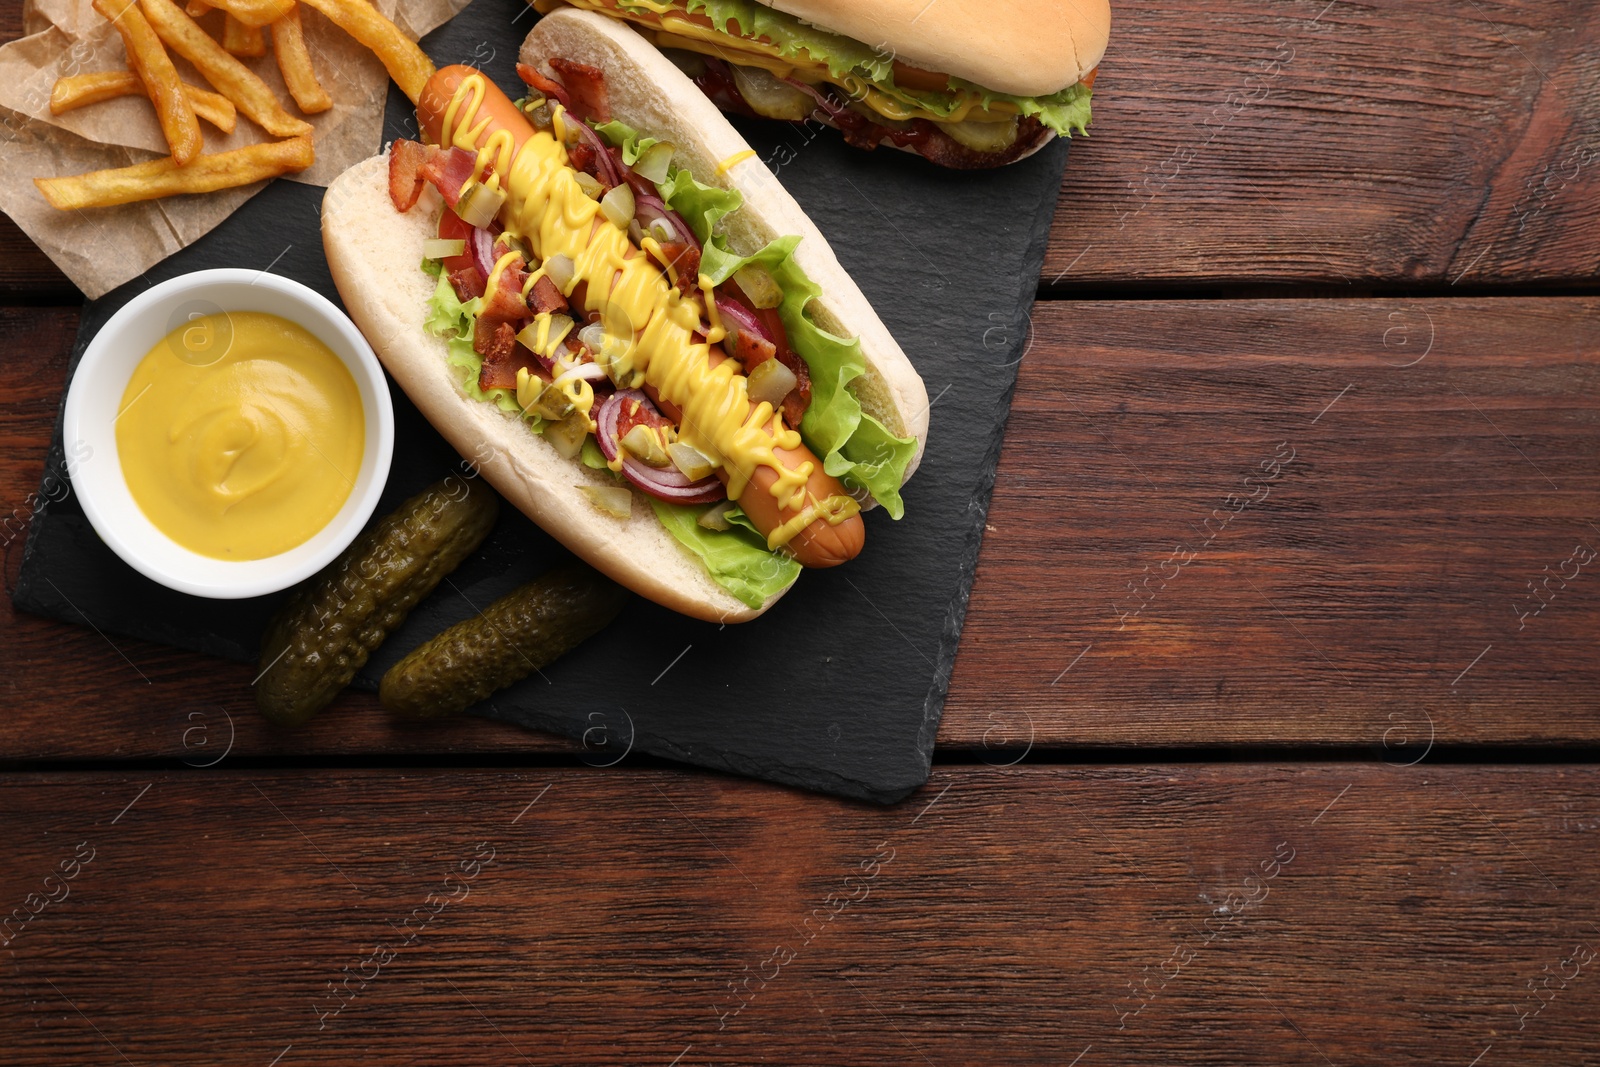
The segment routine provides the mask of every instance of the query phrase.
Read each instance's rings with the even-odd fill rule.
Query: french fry
[[[389,20],[382,15],[366,0],[301,0],[316,9],[378,56],[394,81],[413,103],[417,101],[425,84],[435,71],[434,65],[417,44],[408,38]]]
[[[180,166],[190,161],[202,151],[202,136],[194,109],[183,92],[176,68],[134,0],[93,0],[93,8],[112,23],[124,41],[130,65],[144,85],[153,104],[164,136],[170,148],[172,159]]]
[[[82,74],[58,79],[53,87],[50,102],[51,114],[59,114],[105,100],[132,95],[146,95],[146,88],[135,73],[125,70]],[[236,123],[236,109],[232,102],[219,94],[183,83],[182,89],[198,117],[206,121],[224,133],[232,133]]]
[[[141,0],[144,13],[160,38],[177,53],[187,59],[212,86],[235,104],[240,112],[274,136],[293,137],[309,134],[313,127],[289,114],[264,82],[208,35],[171,0]]]
[[[314,162],[314,150],[309,136],[261,143],[225,152],[201,155],[182,167],[169,157],[127,167],[97,171],[71,177],[33,179],[46,200],[59,211],[111,206],[181,194],[202,193],[249,184],[307,168]]]
[[[212,9],[211,5],[203,0],[189,0],[184,11],[193,18],[198,19],[209,13]]]
[[[294,0],[190,0],[207,4],[210,8],[220,8],[226,11],[246,27],[261,28],[271,24],[286,15],[294,7]]]
[[[225,17],[222,44],[224,50],[236,56],[253,57],[264,55],[266,49],[264,37],[260,28],[247,26],[241,22],[230,12]]]
[[[289,92],[302,112],[312,114],[328,110],[332,105],[331,97],[317,80],[304,38],[300,12],[297,4],[287,15],[270,25],[276,60]]]

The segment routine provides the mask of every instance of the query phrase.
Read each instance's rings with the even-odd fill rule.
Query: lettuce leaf
[[[580,454],[580,458],[584,465],[594,470],[608,470],[609,466],[599,446],[593,437],[585,437]]]
[[[799,574],[800,564],[788,556],[768,550],[764,540],[755,532],[738,508],[731,509],[727,515],[731,523],[743,518],[732,530],[716,531],[699,526],[697,520],[708,508],[704,506],[677,505],[652,497],[651,503],[659,519],[673,536],[701,558],[716,582],[749,607],[758,608],[773,595],[787,588]]]
[[[641,135],[631,127],[617,120],[612,120],[594,127],[599,134],[620,150],[624,163],[632,167],[643,153],[656,144],[660,139]]]
[[[818,327],[805,312],[805,306],[822,293],[794,261],[793,252],[801,238],[793,235],[777,239],[750,256],[740,257],[728,250],[724,237],[714,236],[704,247],[700,268],[718,285],[749,264],[758,264],[769,272],[784,294],[778,310],[792,348],[804,358],[811,373],[812,396],[800,427],[802,437],[823,460],[824,469],[851,487],[865,488],[894,519],[903,517],[904,508],[899,489],[917,444],[914,438],[894,438],[875,418],[865,413],[847,385],[866,370],[858,339],[843,339]]]
[[[707,245],[712,238],[717,222],[742,206],[742,196],[738,191],[700,183],[686,169],[670,170],[667,182],[657,184],[657,189],[664,201],[688,223],[702,244]]]
[[[834,77],[843,77],[854,71],[863,71],[874,80],[881,78],[892,79],[893,52],[881,44],[876,48],[808,24],[795,17],[749,0],[685,0],[684,9],[690,13],[703,12],[720,28],[726,30],[730,21],[736,25],[736,33],[747,36],[764,36],[778,46],[785,56],[797,57],[802,51],[813,60],[825,64]],[[619,6],[625,9],[660,11],[660,4],[621,0]]]
[[[951,77],[948,92],[912,90],[894,84],[894,52],[885,41],[872,45],[820,29],[792,16],[749,0],[677,0],[688,13],[703,13],[722,29],[739,35],[766,38],[787,58],[823,63],[835,79],[860,78],[897,100],[939,116],[950,116],[971,92],[980,95],[984,107],[997,100],[1014,104],[1022,115],[1035,115],[1043,125],[1060,135],[1084,134],[1090,119],[1090,89],[1078,83],[1046,97],[1024,97],[990,91],[974,83]],[[657,0],[619,0],[623,10],[660,12],[666,6]]]
[[[818,327],[805,312],[806,305],[822,293],[792,258],[800,238],[794,235],[778,238],[750,256],[741,257],[729,250],[724,236],[715,233],[716,223],[743,203],[739,192],[699,183],[687,170],[675,169],[657,188],[667,205],[684,217],[704,246],[700,269],[719,285],[748,264],[757,263],[770,273],[784,294],[778,311],[792,347],[805,360],[812,377],[812,398],[800,428],[803,438],[823,460],[824,469],[851,487],[865,488],[895,520],[905,513],[899,489],[916,447],[915,438],[896,438],[862,408],[847,386],[866,369],[857,338],[840,338]],[[623,153],[624,159],[643,150],[638,133],[615,120],[599,129]]]
[[[952,78],[952,85],[968,89],[981,95],[985,108],[994,100],[1008,101],[1016,106],[1021,114],[1036,116],[1043,125],[1062,136],[1071,136],[1074,131],[1087,137],[1086,128],[1091,119],[1091,89],[1080,82],[1045,97],[1023,97],[989,91],[972,83]]]

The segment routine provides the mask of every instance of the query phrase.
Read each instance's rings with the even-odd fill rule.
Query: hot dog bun
[[[1111,17],[1110,0],[900,0],[763,0],[767,5],[813,25],[856,40],[912,66],[947,73],[1000,92],[1024,96],[1046,96],[1079,82],[1100,63],[1108,45]]]
[[[347,308],[397,381],[429,420],[510,502],[590,564],[636,592],[681,613],[716,622],[742,622],[762,614],[781,594],[752,609],[724,590],[657,520],[645,494],[636,492],[632,517],[620,521],[598,510],[579,487],[616,485],[611,476],[562,457],[547,442],[495,407],[463,396],[444,341],[423,328],[435,280],[417,269],[422,242],[434,235],[441,204],[431,187],[413,210],[398,214],[389,200],[386,154],[358,164],[334,181],[323,202],[323,238],[330,269]],[[605,73],[612,111],[620,120],[678,145],[675,160],[706,182],[740,189],[745,207],[724,220],[732,248],[747,253],[786,233],[803,237],[794,257],[825,294],[809,306],[815,322],[834,333],[859,336],[868,371],[852,385],[864,408],[898,436],[915,436],[919,446],[907,477],[920,461],[928,421],[928,399],[920,378],[809,220],[761,163],[752,157],[717,175],[717,164],[749,148],[718,111],[676,67],[624,25],[598,16],[567,10],[542,19],[523,45],[522,59],[549,74],[548,57],[559,56],[600,67]]]

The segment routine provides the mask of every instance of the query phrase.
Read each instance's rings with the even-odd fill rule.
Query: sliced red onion
[[[487,228],[472,228],[468,241],[474,264],[486,280],[491,275],[495,261],[494,249],[495,237]]]
[[[586,123],[571,115],[569,120],[576,128],[580,137],[594,149],[601,172],[601,176],[607,185],[615,186],[623,180],[606,142]]]
[[[742,332],[748,332],[769,342],[776,343],[760,319],[741,303],[731,298],[724,298],[719,295],[716,306],[719,314],[726,324],[730,324]]]
[[[631,183],[634,189],[636,206],[635,213],[642,226],[648,229],[649,223],[658,218],[665,219],[677,232],[677,239],[700,251],[702,246],[692,228],[679,214],[667,207],[663,200],[656,193],[639,188],[650,184],[635,175]]]
[[[694,232],[687,222],[676,212],[669,209],[663,212],[663,217],[677,229],[681,240],[696,250],[702,250],[702,246]]]
[[[627,479],[644,492],[670,502],[684,504],[709,503],[726,497],[726,489],[715,476],[692,482],[674,467],[653,468],[622,452],[618,444],[618,423],[623,403],[636,401],[652,412],[658,411],[647,396],[640,390],[622,390],[611,395],[595,410],[596,440],[607,460],[613,462],[622,454],[622,472]]]
[[[830,100],[826,94],[810,84],[791,78],[782,79],[814,98],[822,109],[830,116],[835,116],[844,111],[845,107]]]

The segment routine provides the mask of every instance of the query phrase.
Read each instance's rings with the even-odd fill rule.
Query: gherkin
[[[256,683],[258,709],[270,720],[281,725],[300,725],[330,704],[388,635],[398,628],[412,609],[482,543],[492,529],[498,513],[498,496],[479,479],[451,475],[404,502],[398,509],[362,534],[343,554],[294,593],[269,624],[263,636],[259,677]]]
[[[628,598],[626,591],[584,564],[571,564],[545,574],[495,601],[476,616],[456,624],[410,653],[382,677],[379,700],[390,710],[409,717],[430,718],[456,713],[548,665],[614,620]]]

